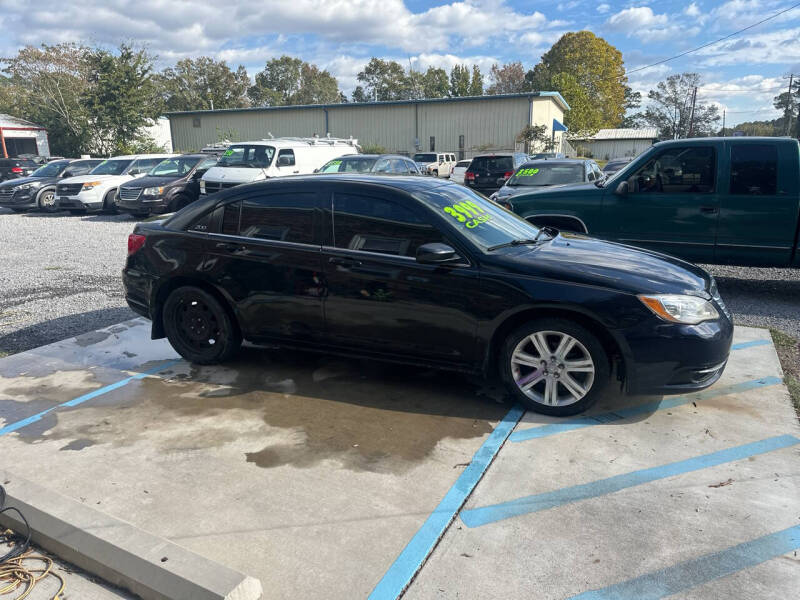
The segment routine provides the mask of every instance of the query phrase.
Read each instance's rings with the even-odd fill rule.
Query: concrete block
[[[31,524],[33,542],[63,559],[112,584],[130,591],[145,600],[259,600],[263,595],[260,581],[200,556],[173,543],[6,471],[0,470],[0,480],[7,492],[7,506],[17,507]],[[0,518],[0,525],[19,531],[25,527],[13,514],[4,513]]]

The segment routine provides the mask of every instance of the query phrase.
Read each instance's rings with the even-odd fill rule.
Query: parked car
[[[0,158],[0,182],[15,178],[26,177],[39,167],[37,163],[30,159],[14,158]]]
[[[486,195],[490,195],[500,189],[519,167],[529,159],[525,153],[499,153],[497,154],[485,154],[474,157],[465,173],[465,185]]]
[[[622,158],[617,158],[609,160],[606,164],[602,169],[603,173],[608,177],[609,177],[621,169],[629,164],[633,159],[632,157],[626,157]]]
[[[279,178],[204,197],[165,220],[138,223],[128,240],[128,255],[123,274],[126,299],[131,309],[152,320],[152,338],[167,337],[178,353],[193,363],[208,364],[231,360],[243,340],[421,364],[485,375],[497,371],[512,395],[531,409],[554,415],[576,414],[596,402],[616,376],[630,394],[671,394],[703,389],[718,380],[726,364],[734,327],[712,277],[697,266],[657,253],[534,226],[464,186],[423,177],[380,177],[364,175],[318,175],[309,177]]]
[[[16,212],[24,212],[30,209],[37,209],[48,212],[56,210],[55,192],[56,186],[62,179],[85,174],[97,166],[103,160],[99,159],[83,159],[79,160],[64,159],[46,163],[34,171],[27,177],[13,179],[0,183],[0,206],[9,208]]]
[[[458,161],[451,171],[449,178],[450,180],[463,185],[466,171],[471,163],[471,159],[466,160]]]
[[[166,158],[174,155],[166,154],[140,154],[142,155],[119,156],[104,160],[87,175],[63,179],[56,187],[56,202],[59,208],[68,210],[75,215],[91,211],[116,211],[116,197],[119,185],[136,177],[141,177]]]
[[[217,156],[202,154],[186,154],[165,159],[150,170],[145,176],[128,181],[120,185],[116,202],[118,210],[140,217],[155,213],[175,212],[199,198],[199,180],[206,171],[217,164]]]
[[[566,154],[559,152],[544,152],[542,153],[536,153],[529,155],[529,160],[554,159],[562,159],[566,158]]]
[[[244,183],[249,183],[266,179],[301,174],[309,174],[320,168],[330,160],[346,155],[359,154],[360,150],[356,139],[313,138],[280,138],[231,144],[222,154],[216,166],[208,170],[200,181],[200,194],[210,194]]]
[[[431,152],[427,153],[418,153],[414,155],[413,159],[417,164],[420,170],[423,174],[438,177],[447,178],[457,161],[454,153],[446,152]]]
[[[590,159],[555,159],[547,160],[541,159],[524,163],[506,182],[499,190],[489,197],[503,205],[505,200],[520,193],[528,192],[532,188],[537,188],[589,182],[602,182],[605,178],[596,162]]]
[[[800,267],[800,143],[792,138],[727,137],[672,140],[655,144],[599,187],[591,184],[545,189],[515,196],[510,201],[514,211],[536,224],[589,233],[594,236],[624,242],[674,255],[693,262],[776,267]]]
[[[323,173],[362,173],[385,174],[422,175],[416,163],[409,158],[401,155],[381,154],[357,154],[338,157],[326,163],[316,172]]]

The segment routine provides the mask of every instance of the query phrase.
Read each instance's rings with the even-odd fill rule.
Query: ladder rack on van
[[[349,139],[326,137],[322,138],[318,137],[288,137],[270,138],[262,138],[262,141],[267,141],[267,142],[279,140],[294,141],[294,142],[305,143],[309,145],[326,144],[332,146],[339,145],[358,146],[358,140],[351,137]]]

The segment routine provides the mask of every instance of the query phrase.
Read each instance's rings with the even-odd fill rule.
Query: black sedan
[[[55,198],[55,188],[60,179],[86,174],[102,162],[102,159],[84,159],[78,160],[63,159],[50,162],[38,168],[27,176],[10,180],[0,183],[0,206],[9,208],[16,212],[25,212],[30,209],[37,209],[47,212],[51,212],[57,209]]]
[[[706,388],[720,378],[728,357],[734,325],[712,278],[701,268],[665,255],[546,228],[539,229],[463,186],[429,177],[317,176],[282,178],[237,187],[195,202],[168,219],[138,224],[129,238],[124,280],[127,301],[133,310],[151,319],[153,338],[166,337],[186,360],[205,365],[231,359],[244,340],[428,365],[470,373],[498,373],[514,397],[533,410],[555,415],[575,414],[592,405],[617,377],[629,393],[670,394]]]

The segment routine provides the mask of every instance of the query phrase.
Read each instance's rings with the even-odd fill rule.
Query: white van
[[[258,141],[233,143],[222,153],[216,166],[207,171],[200,182],[200,194],[209,194],[238,185],[267,179],[298,174],[309,174],[320,168],[330,160],[341,156],[361,153],[356,140],[352,139],[322,138],[278,138]]]

